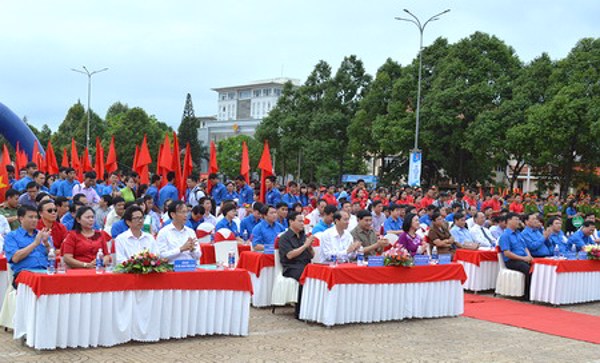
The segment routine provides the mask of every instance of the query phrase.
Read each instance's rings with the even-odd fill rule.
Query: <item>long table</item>
[[[463,285],[464,289],[472,291],[481,291],[495,289],[497,277],[499,269],[498,259],[496,251],[482,250],[477,250],[457,249],[454,258],[455,261],[463,265],[467,278],[465,284]]]
[[[200,263],[204,265],[214,264],[217,263],[215,253],[214,244],[208,243],[200,243],[201,252],[202,252],[200,259]],[[238,244],[238,253],[240,254],[245,251],[251,251],[251,245],[242,245]],[[227,261],[220,261],[224,263],[227,263]]]
[[[147,275],[107,273],[97,275],[94,270],[70,270],[65,274],[48,275],[44,273],[24,271],[19,274],[14,329],[14,339],[25,337],[27,345],[36,349],[112,346],[130,341],[157,341],[161,339],[180,338],[197,335],[247,335],[252,285],[246,270],[231,270],[199,270],[192,272],[174,272]]]
[[[592,260],[567,260],[548,258],[537,258],[533,260],[532,269],[533,268],[530,296],[530,301],[535,301],[544,302],[556,305],[580,303],[600,300],[600,261]]]
[[[247,270],[251,279],[254,293],[252,297],[252,306],[257,307],[264,307],[271,306],[272,293],[275,275],[275,266],[274,255],[266,254],[259,252],[255,252],[245,251],[240,254],[240,258],[237,267],[243,269]]]
[[[300,281],[304,286],[300,311],[300,319],[318,322],[328,326],[351,323],[367,323],[392,320],[401,320],[407,318],[427,318],[457,316],[463,313],[464,305],[462,284],[467,278],[462,265],[453,263],[447,265],[417,266],[409,268],[403,267],[366,267],[353,264],[343,264],[335,267],[319,264],[310,264],[306,266]]]

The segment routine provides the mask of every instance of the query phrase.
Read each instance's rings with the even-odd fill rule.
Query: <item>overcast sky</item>
[[[108,106],[117,101],[144,108],[148,113],[176,128],[180,121],[186,94],[191,92],[197,117],[216,114],[217,95],[211,88],[282,76],[304,80],[321,58],[336,68],[345,55],[357,54],[372,75],[388,56],[404,64],[409,63],[418,53],[418,29],[412,24],[395,20],[394,16],[404,16],[402,9],[406,7],[423,20],[449,7],[452,11],[426,27],[424,46],[441,35],[453,43],[477,31],[494,34],[514,48],[521,60],[527,62],[546,51],[554,59],[564,58],[580,38],[600,36],[600,0],[541,1],[421,0],[357,0],[149,1],[118,1],[114,0],[66,1],[0,0],[0,101],[21,117],[26,116],[31,124],[41,127],[45,122],[55,131],[69,109],[79,98],[84,105],[87,101],[87,76],[70,71],[85,65],[90,71],[109,67],[108,71],[92,76],[92,109],[104,117]]]

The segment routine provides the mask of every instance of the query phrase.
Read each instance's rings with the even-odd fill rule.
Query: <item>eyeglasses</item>
[[[132,217],[131,220],[134,221],[140,221],[144,220],[144,217]]]
[[[50,213],[57,213],[57,209],[55,208],[50,208],[46,210],[45,211],[45,212]]]

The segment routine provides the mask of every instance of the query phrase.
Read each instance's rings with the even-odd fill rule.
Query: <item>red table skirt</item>
[[[44,273],[36,273],[28,271],[21,272],[17,278],[17,283],[28,285],[38,297],[43,295],[111,292],[131,290],[228,290],[252,292],[252,284],[247,271],[239,269],[231,270],[205,270],[199,269],[193,272],[178,272],[154,273],[145,275],[135,274],[113,273],[96,274],[95,270],[79,269],[72,269],[63,274],[48,275]]]
[[[534,258],[531,269],[533,270],[536,264],[552,265],[557,266],[556,272],[559,273],[587,272],[600,272],[600,260],[559,260],[543,258]]]
[[[0,258],[0,271],[7,271],[7,260],[5,256],[3,255],[1,255]]]
[[[201,243],[200,246],[202,254],[200,258],[200,264],[216,264],[215,250],[213,245],[209,243]],[[240,255],[245,251],[251,251],[251,245],[242,245],[238,244],[238,251]]]
[[[444,265],[402,267],[374,267],[358,266],[355,264],[343,264],[333,267],[321,264],[311,264],[307,265],[300,280],[303,285],[306,278],[312,278],[326,281],[329,289],[338,284],[384,284],[413,283],[434,282],[439,281],[460,280],[462,284],[466,281],[467,277],[462,265],[455,263]]]
[[[497,251],[473,250],[461,249],[457,249],[454,256],[454,261],[462,261],[470,263],[477,266],[480,266],[480,262],[485,261],[493,261],[498,262]]]
[[[255,252],[247,251],[241,253],[239,261],[237,267],[248,271],[254,273],[258,277],[260,277],[260,273],[263,268],[275,266],[274,255],[266,254],[259,252]]]

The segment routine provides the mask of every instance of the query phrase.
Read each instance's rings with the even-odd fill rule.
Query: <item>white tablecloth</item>
[[[368,323],[409,318],[430,318],[452,316],[458,316],[464,312],[463,288],[460,281],[456,280],[433,282],[397,284],[335,284],[330,291],[325,281],[311,278],[307,278],[303,288],[300,318],[304,320],[315,321],[328,326],[351,323]]]
[[[459,260],[457,262],[463,265],[467,278],[465,284],[463,285],[464,289],[472,291],[481,291],[495,289],[499,266],[497,261],[481,261],[479,266],[476,265],[469,262]]]
[[[255,273],[249,271],[252,283],[254,293],[252,297],[252,306],[257,307],[264,307],[271,306],[272,293],[275,273],[275,267],[264,267],[260,272],[260,277],[257,277]]]
[[[146,290],[72,294],[41,295],[39,299],[27,285],[21,283],[18,288],[14,335],[15,340],[25,336],[27,345],[39,349],[49,349],[75,347],[111,346],[132,340],[141,341],[156,341],[160,339],[183,338],[188,336],[220,334],[225,335],[248,335],[250,293],[241,291],[215,290]]]
[[[8,272],[6,271],[0,271],[0,307],[1,309],[3,303],[7,288],[12,282],[13,281],[9,281]]]
[[[536,264],[533,271],[530,295],[530,300],[549,303],[555,305],[580,303],[600,300],[600,272],[568,272],[556,273],[557,266],[553,265]]]

